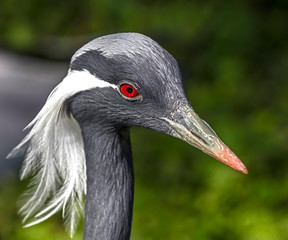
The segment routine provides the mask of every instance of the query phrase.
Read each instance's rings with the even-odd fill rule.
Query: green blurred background
[[[182,72],[187,96],[197,113],[210,124],[226,144],[235,152],[248,168],[249,174],[245,176],[230,169],[181,141],[146,129],[135,128],[132,132],[132,137],[136,182],[134,214],[131,240],[169,239],[226,240],[288,240],[288,141],[288,79],[288,0],[211,1],[117,0],[92,0],[88,1],[66,0],[0,0],[0,45],[2,49],[35,56],[39,59],[46,59],[68,63],[73,52],[85,42],[95,37],[116,32],[141,32],[153,38],[171,53],[179,62]],[[27,229],[23,229],[16,208],[17,199],[28,183],[20,183],[13,174],[0,182],[0,239],[16,240],[49,239],[60,240],[69,239],[61,222],[60,214],[43,223]],[[82,228],[81,224],[74,239],[82,239]],[[3,142],[5,136],[0,136]]]

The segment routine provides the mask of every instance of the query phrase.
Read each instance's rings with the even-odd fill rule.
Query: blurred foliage
[[[2,0],[0,4],[0,44],[4,47],[38,55],[66,59],[76,48],[81,46],[80,42],[90,38],[114,32],[134,31],[150,35],[176,57],[181,67],[188,99],[200,116],[209,122],[223,140],[232,148],[248,167],[250,174],[245,176],[231,170],[176,139],[144,129],[133,129],[132,139],[135,164],[136,186],[132,239],[154,239],[243,240],[279,240],[288,239],[288,149],[287,145],[288,133],[288,80],[288,33],[287,29],[288,15],[288,2],[284,0],[209,1],[117,0],[63,1],[47,0]],[[13,181],[9,184],[3,184],[0,189],[0,239],[69,239],[65,233],[59,216],[28,229],[22,229],[19,218],[16,214],[16,198],[24,187]],[[75,238],[81,240],[81,226]],[[76,39],[77,44],[70,44]]]

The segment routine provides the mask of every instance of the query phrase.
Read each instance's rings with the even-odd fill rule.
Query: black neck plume
[[[84,235],[83,240],[127,240],[130,238],[132,215],[133,205],[134,183],[133,169],[130,140],[129,132],[128,128],[120,130],[99,128],[97,129],[81,125],[84,143],[86,157],[87,175],[87,190],[85,210],[84,229]]]

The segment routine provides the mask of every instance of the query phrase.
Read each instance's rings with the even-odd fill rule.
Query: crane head
[[[73,115],[80,123],[93,121],[97,124],[105,119],[105,124],[119,128],[123,127],[140,126],[145,127],[168,134],[181,139],[204,152],[237,171],[247,174],[247,169],[239,159],[220,139],[208,124],[197,115],[186,98],[183,87],[181,74],[176,59],[153,40],[141,34],[131,33],[123,33],[101,37],[89,43],[77,51],[72,59],[70,67],[71,72],[84,73],[83,75],[91,75],[95,78],[106,83],[104,87],[96,87],[78,94],[69,100],[69,108]]]
[[[157,43],[150,38],[138,33],[120,33],[100,37],[88,43],[78,50],[72,58],[67,76],[63,80],[51,93],[42,109],[28,126],[31,130],[18,146],[7,157],[12,157],[20,153],[26,152],[21,174],[22,179],[32,175],[34,188],[30,191],[31,195],[19,211],[24,217],[23,222],[33,218],[26,226],[31,226],[47,219],[62,208],[67,228],[71,236],[75,231],[80,214],[83,209],[83,197],[86,193],[86,161],[83,137],[83,132],[88,129],[95,128],[102,133],[113,132],[120,132],[133,126],[145,127],[177,137],[208,154],[228,166],[247,175],[247,169],[239,159],[220,139],[208,124],[197,115],[186,98],[183,87],[181,74],[176,60],[164,49]]]

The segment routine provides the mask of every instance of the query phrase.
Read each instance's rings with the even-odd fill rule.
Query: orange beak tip
[[[248,171],[246,167],[238,157],[225,145],[221,149],[214,153],[213,156],[215,158],[226,165],[234,169],[239,172],[243,173],[244,174],[248,174]]]

